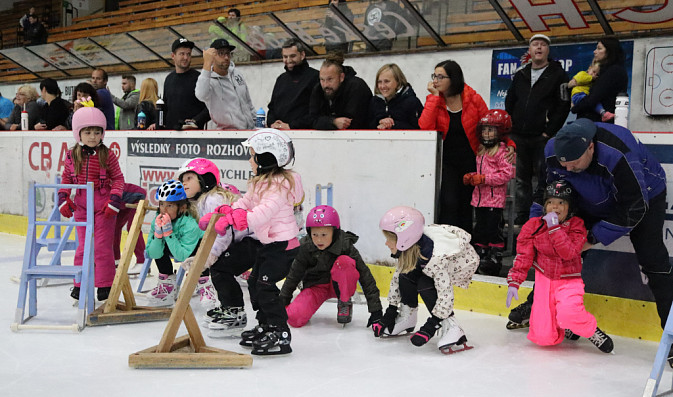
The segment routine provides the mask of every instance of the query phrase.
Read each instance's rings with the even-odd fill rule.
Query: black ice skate
[[[242,346],[249,347],[253,347],[253,341],[257,340],[264,336],[269,329],[269,326],[265,324],[258,324],[253,328],[249,330],[243,331],[241,334],[241,341],[238,343]]]
[[[111,289],[111,287],[101,287],[97,288],[97,297],[98,301],[106,301],[109,296]]]
[[[80,287],[77,287],[75,286],[71,288],[71,291],[70,296],[77,301],[79,300],[80,291]]]
[[[345,327],[346,324],[352,322],[352,312],[353,304],[350,298],[348,301],[344,301],[338,300],[337,307],[337,322]]]
[[[529,327],[529,323],[532,305],[533,304],[527,301],[514,308],[510,313],[508,317],[509,321],[505,327],[510,330],[517,329],[525,328]]]
[[[269,326],[269,330],[260,338],[252,341],[252,345],[253,349],[251,354],[256,355],[277,355],[288,354],[292,352],[290,345],[291,339],[291,334],[289,328],[286,326],[282,328],[275,326]]]
[[[609,353],[613,351],[614,345],[612,339],[599,328],[597,326],[595,333],[589,339],[598,349],[605,353]]]
[[[576,334],[569,329],[565,329],[565,338],[569,340],[574,341],[578,340],[580,337],[580,336]]]

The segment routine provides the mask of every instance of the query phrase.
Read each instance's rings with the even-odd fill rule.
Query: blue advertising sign
[[[492,54],[490,109],[504,109],[505,96],[510,85],[514,74],[523,64],[527,63],[528,55],[528,47],[503,50],[494,50]],[[584,44],[552,45],[550,49],[550,56],[561,63],[570,79],[577,73],[588,68],[593,59],[593,52],[597,43],[586,43]],[[621,44],[625,54],[625,66],[630,82],[632,82],[633,41],[622,41]],[[630,83],[627,90],[630,97]],[[572,112],[569,117],[575,118]]]

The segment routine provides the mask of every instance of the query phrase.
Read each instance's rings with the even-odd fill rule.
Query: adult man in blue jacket
[[[595,123],[587,119],[580,119],[563,127],[554,138],[550,139],[545,148],[545,156],[547,181],[564,179],[572,185],[578,196],[576,214],[584,220],[588,230],[587,242],[583,249],[587,250],[599,242],[606,246],[628,233],[643,273],[649,278],[648,284],[654,296],[662,328],[664,327],[673,301],[673,275],[668,252],[663,241],[663,225],[666,207],[666,175],[660,164],[645,147],[628,129],[611,124]],[[542,203],[536,201],[531,208],[531,216],[542,216]]]

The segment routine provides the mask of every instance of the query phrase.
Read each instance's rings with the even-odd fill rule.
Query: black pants
[[[172,255],[169,248],[168,244],[165,244],[164,254],[161,258],[155,259],[155,263],[157,267],[160,274],[165,274],[169,275],[174,273],[173,267],[173,263],[171,257]],[[201,243],[200,239],[194,250],[190,256],[195,256]],[[202,275],[209,275],[209,269],[205,269]]]
[[[648,285],[654,296],[658,314],[660,318],[662,330],[665,326],[673,300],[673,274],[667,249],[664,245],[662,233],[666,206],[666,191],[649,200],[649,207],[644,217],[630,233],[630,239],[633,245],[639,265],[642,266],[642,271],[647,275],[649,280]],[[534,292],[530,292],[528,301],[532,302]]]
[[[452,225],[460,228],[472,234],[472,207],[470,203],[472,198],[473,186],[463,184],[463,176],[467,173],[476,171],[476,162],[473,158],[471,164],[464,164],[464,166],[458,166],[449,164],[445,164],[442,169],[442,178],[439,199],[440,203],[438,223]]]
[[[256,318],[260,324],[267,324],[287,328],[287,313],[284,305],[279,298],[279,290],[275,284],[286,277],[293,261],[298,252],[299,246],[287,251],[288,241],[283,241],[262,245],[259,249],[248,281],[248,285],[252,307],[257,311]]]
[[[437,291],[434,284],[434,280],[430,277],[422,273],[421,269],[419,267],[408,273],[400,274],[399,281],[399,287],[402,303],[410,307],[414,308],[418,306],[418,295],[420,294],[429,312],[431,313],[437,301]]]
[[[503,232],[503,208],[477,207],[475,210],[475,215],[476,221],[472,236],[472,243],[487,246],[491,245],[500,246],[504,243]]]
[[[235,277],[249,269],[253,266],[258,250],[261,246],[260,241],[247,237],[238,242],[232,242],[227,250],[223,252],[215,263],[210,267],[211,275],[211,280],[216,290],[220,304],[224,307],[244,307],[243,293],[239,284]]]
[[[544,148],[548,139],[541,136],[511,135],[511,139],[516,143],[516,191],[515,196],[517,217],[522,217],[528,220],[533,194],[533,177],[537,177],[537,185],[536,190],[540,188],[544,189],[545,179],[544,175],[541,173],[544,168]]]

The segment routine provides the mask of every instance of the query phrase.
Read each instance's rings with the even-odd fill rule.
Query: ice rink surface
[[[365,328],[368,317],[366,305],[354,305],[354,320],[344,328],[336,322],[336,303],[326,302],[305,328],[292,329],[292,354],[285,356],[253,358],[253,368],[210,370],[178,369],[133,369],[128,366],[128,355],[158,344],[167,321],[85,328],[80,334],[64,331],[11,331],[18,295],[18,284],[10,279],[20,274],[25,238],[0,233],[0,295],[3,308],[0,313],[1,356],[0,363],[1,396],[321,396],[386,396],[511,396],[516,397],[641,396],[659,344],[614,336],[615,354],[603,354],[585,338],[575,342],[565,341],[556,347],[539,347],[528,341],[524,330],[509,331],[505,329],[506,318],[457,310],[456,316],[474,349],[451,355],[444,355],[437,350],[435,338],[422,348],[414,347],[407,337],[375,339],[370,329]],[[76,311],[69,296],[70,286],[54,279],[50,286],[38,288],[38,315],[29,323],[66,325],[75,322]],[[240,346],[237,339],[212,339],[205,336],[208,331],[202,328],[208,346],[247,354],[250,350]],[[671,386],[671,369],[666,367],[662,381],[662,391]],[[204,314],[196,298],[192,298],[192,306],[198,319]],[[248,329],[255,323],[253,310],[247,305]],[[422,325],[428,315],[423,307],[418,326]],[[146,283],[148,288],[154,285],[157,277],[150,277]],[[64,255],[64,263],[71,261],[72,253]],[[187,333],[183,326],[177,336]],[[43,261],[48,255],[40,254]]]

